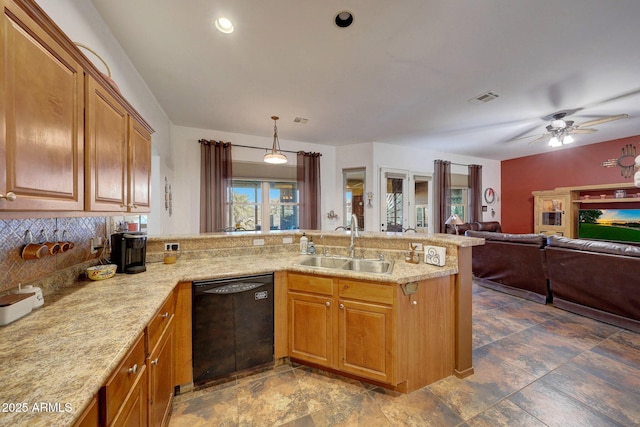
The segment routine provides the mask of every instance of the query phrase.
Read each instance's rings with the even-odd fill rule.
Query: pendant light
[[[279,141],[276,121],[280,118],[277,116],[272,116],[271,119],[274,120],[274,130],[272,150],[266,154],[263,159],[265,163],[276,164],[284,164],[288,161],[286,156],[281,152]]]

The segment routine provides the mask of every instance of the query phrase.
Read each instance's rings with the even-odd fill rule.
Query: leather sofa
[[[550,286],[553,296],[553,305],[566,310],[640,333],[640,247],[609,242],[574,239],[557,236],[548,236],[545,250]]]
[[[464,235],[466,231],[470,230],[475,231],[501,232],[501,224],[497,221],[491,221],[487,222],[478,222],[458,224],[446,224],[445,228],[446,234],[451,234]]]
[[[551,301],[551,294],[547,275],[545,250],[546,242],[546,237],[538,234],[508,234],[497,232],[466,230],[465,236],[485,238],[485,244],[480,246],[474,246],[472,252],[472,270],[475,280],[483,286],[543,304]]]

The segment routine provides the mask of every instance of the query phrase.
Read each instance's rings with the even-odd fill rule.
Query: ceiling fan
[[[620,119],[628,118],[628,114],[622,114],[604,117],[588,121],[578,124],[571,120],[564,120],[567,112],[559,112],[551,116],[550,124],[546,126],[547,133],[540,135],[528,135],[513,139],[507,142],[511,142],[532,137],[537,137],[528,143],[531,144],[543,140],[548,139],[550,146],[555,147],[571,143],[574,140],[571,134],[588,134],[598,131],[593,126]]]

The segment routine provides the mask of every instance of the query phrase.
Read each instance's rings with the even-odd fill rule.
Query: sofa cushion
[[[495,232],[499,233],[502,231],[501,228],[500,222],[496,221],[490,221],[488,222],[478,222],[476,223],[478,228],[476,229],[479,231],[484,231]]]
[[[574,239],[553,235],[547,236],[547,245],[549,246],[570,249],[592,252],[635,257],[640,257],[640,247],[625,244],[602,241],[587,240],[581,239]]]
[[[535,245],[542,249],[545,246],[546,240],[544,236],[537,234],[514,234],[483,231],[475,231],[469,230],[465,232],[465,236],[485,238],[484,240],[509,242]]]

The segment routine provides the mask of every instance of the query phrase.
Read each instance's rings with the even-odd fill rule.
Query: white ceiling
[[[630,118],[596,126],[599,131],[589,135],[576,135],[574,146],[640,134],[640,0],[401,0],[242,1],[234,0],[91,0],[175,125],[270,137],[272,129],[271,115],[279,115],[279,139],[338,145],[373,141],[501,160],[550,151],[545,142],[527,143],[535,138],[506,142],[519,136],[543,134],[550,114],[565,110],[578,110],[569,117],[577,123],[626,112]],[[228,36],[215,30],[213,19],[223,15],[232,20],[236,31]],[[353,13],[354,23],[347,29],[338,28],[332,20],[343,9]],[[486,104],[475,105],[467,101],[491,89],[500,97]],[[310,118],[307,125],[292,123],[295,117]]]

